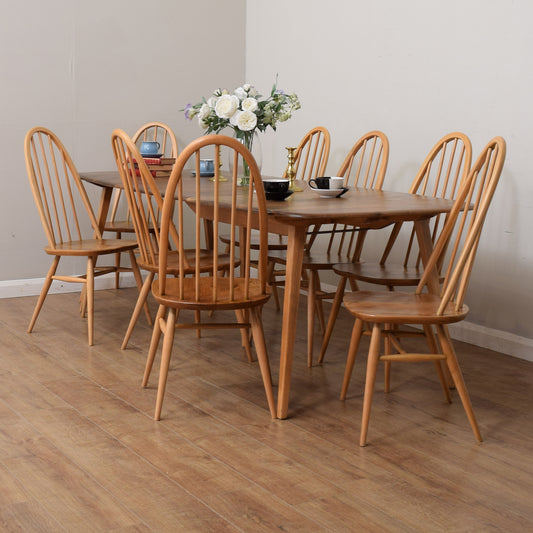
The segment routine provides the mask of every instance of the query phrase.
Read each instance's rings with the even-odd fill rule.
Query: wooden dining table
[[[380,191],[358,188],[352,188],[340,198],[321,198],[303,182],[296,182],[304,191],[295,193],[283,201],[267,201],[268,221],[269,232],[287,236],[287,260],[281,341],[277,411],[278,418],[285,419],[288,415],[291,378],[304,247],[309,226],[336,223],[354,225],[364,229],[379,229],[400,221],[413,221],[420,248],[421,260],[425,264],[433,248],[430,231],[429,220],[436,215],[450,211],[453,203],[448,200],[391,191]],[[123,187],[117,171],[105,172],[90,172],[80,173],[83,180],[101,187],[102,192],[98,215],[98,223],[102,229],[106,221],[113,189]],[[184,191],[188,191],[192,202],[195,192],[195,179],[191,173],[183,173]],[[435,293],[439,291],[438,275],[435,271],[428,285],[428,289]],[[214,192],[214,183],[207,178],[201,178],[202,196],[211,188]],[[156,177],[159,189],[164,195],[168,177]],[[220,205],[224,204],[224,181],[220,185]],[[203,214],[205,219],[210,217],[209,202],[207,200]]]

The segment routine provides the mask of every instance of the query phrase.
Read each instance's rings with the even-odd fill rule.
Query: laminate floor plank
[[[368,338],[363,338],[345,403],[338,400],[353,319],[342,309],[324,365],[306,368],[305,309],[303,305],[297,326],[289,420],[270,420],[257,362],[247,363],[237,331],[206,330],[198,340],[194,331],[177,331],[161,422],[153,421],[159,361],[157,357],[147,390],[140,387],[151,331],[142,315],[127,350],[119,349],[136,297],[136,289],[98,291],[95,301],[95,346],[87,346],[86,320],[78,316],[78,293],[49,295],[32,335],[25,332],[36,298],[0,299],[0,531],[224,532],[243,531],[356,531],[431,532],[533,531],[533,464],[530,459],[533,448],[533,363],[462,343],[454,342],[485,441],[477,445],[455,390],[451,406],[445,402],[432,365],[393,365],[391,393],[384,394],[382,370],[378,374],[369,429],[369,447],[358,447]],[[264,309],[264,324],[274,380],[277,384],[281,317],[271,301]]]

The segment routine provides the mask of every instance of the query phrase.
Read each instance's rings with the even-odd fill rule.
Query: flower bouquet
[[[208,99],[202,98],[201,102],[187,105],[184,110],[186,118],[190,120],[197,116],[199,126],[205,130],[204,134],[217,133],[226,128],[232,128],[235,136],[252,152],[253,139],[258,131],[263,132],[269,127],[276,131],[277,124],[289,119],[294,111],[300,108],[300,101],[295,93],[287,93],[277,88],[277,83],[274,83],[269,96],[265,98],[249,83],[236,88],[232,94],[227,89],[216,89]],[[249,182],[249,169],[245,162],[244,167],[244,177],[240,183],[246,186]]]

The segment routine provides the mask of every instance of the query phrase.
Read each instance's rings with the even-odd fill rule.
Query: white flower
[[[258,103],[256,99],[255,98],[247,97],[242,101],[241,106],[242,110],[245,111],[255,111],[258,107]]]
[[[239,99],[240,100],[244,100],[247,96],[247,92],[245,88],[244,87],[239,87],[235,89],[234,93]]]
[[[201,107],[198,114],[199,120],[202,120],[206,118],[209,114],[211,110],[210,106],[209,105],[204,103]]]
[[[238,127],[238,118],[242,111],[237,110],[232,116],[229,120],[230,124],[235,128]]]
[[[243,90],[247,92],[250,90],[251,86],[251,85],[247,83],[242,86]]]
[[[257,123],[257,115],[250,111],[243,111],[238,114],[237,121],[237,127],[242,131],[251,131],[256,127]]]
[[[210,125],[205,121],[203,117],[198,116],[198,121],[200,128],[205,129]]]
[[[258,93],[257,92],[256,88],[252,86],[251,85],[248,91],[248,95],[251,97],[256,97]]]
[[[235,95],[231,95],[223,94],[217,101],[215,106],[215,110],[216,114],[219,118],[228,119],[235,113],[239,104],[239,99]]]
[[[209,107],[214,108],[218,99],[218,97],[212,96],[214,97],[210,97],[207,101],[208,106],[209,104]]]

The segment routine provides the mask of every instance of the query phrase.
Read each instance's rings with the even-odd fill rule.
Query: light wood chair
[[[83,317],[87,313],[88,325],[88,344],[93,346],[94,277],[113,272],[113,267],[96,268],[96,261],[99,256],[125,252],[129,253],[136,281],[139,289],[142,283],[134,252],[137,247],[137,240],[103,239],[92,207],[77,170],[65,147],[54,133],[45,128],[35,127],[28,132],[25,139],[25,152],[26,166],[33,194],[48,242],[44,252],[55,257],[48,272],[27,332],[32,331],[53,280],[83,283],[80,310]],[[60,260],[63,256],[74,257],[87,257],[86,273],[80,276],[56,275]],[[91,235],[88,239],[85,235],[90,230]]]
[[[157,421],[160,417],[176,329],[205,328],[241,328],[251,326],[255,346],[271,416],[275,418],[276,414],[269,364],[262,323],[262,308],[270,296],[266,278],[268,233],[265,195],[260,173],[253,156],[238,140],[220,135],[208,135],[191,142],[178,157],[166,189],[162,211],[158,276],[152,285],[152,292],[159,305],[142,384],[147,384],[162,333],[164,338],[161,359],[155,415]],[[185,309],[200,311],[235,310],[237,322],[210,323],[177,323],[178,314]],[[200,266],[203,258],[202,245],[202,218],[206,215],[200,207],[205,199],[212,207],[212,269],[205,273]],[[230,263],[225,276],[220,275],[219,258],[220,214],[222,210],[228,214],[231,240]],[[185,224],[184,218],[190,211],[183,190],[182,168],[192,159],[196,172],[196,197],[188,201],[194,212],[194,221]],[[176,201],[178,223],[177,232],[179,273],[177,277],[168,277],[168,246],[173,237],[171,219]],[[215,147],[215,174],[212,188],[201,187],[200,162],[203,152]],[[227,183],[221,184],[219,179],[221,148],[228,152],[234,162],[232,176]],[[258,221],[260,243],[256,268],[252,268],[250,241],[252,218]],[[238,157],[243,157],[251,170],[250,187],[238,187]],[[239,247],[234,246],[239,227],[246,228],[246,237]],[[193,257],[186,255],[184,247],[185,240],[194,243],[196,252]],[[249,316],[251,324],[245,323],[245,315]],[[221,207],[222,197],[225,201]]]
[[[393,226],[379,263],[368,261],[346,262],[333,265],[333,269],[340,277],[325,331],[318,363],[322,363],[329,343],[343,298],[347,282],[349,281],[353,290],[357,289],[357,281],[380,285],[392,291],[395,287],[418,286],[423,270],[413,224],[404,225],[398,223]],[[416,175],[408,193],[453,200],[470,170],[472,155],[471,143],[467,136],[458,131],[445,136],[436,143],[427,156]],[[398,247],[402,243],[406,250],[402,264],[387,261],[394,246]],[[435,244],[444,224],[445,216],[433,218],[431,232]],[[385,391],[390,389],[390,363],[385,363]],[[412,335],[416,333],[410,332],[398,332],[398,335]],[[402,238],[402,232],[406,239]]]
[[[321,287],[319,271],[330,271],[334,264],[344,261],[357,261],[360,256],[367,231],[360,231],[357,227],[335,224],[330,227],[322,226],[313,228],[304,253],[302,271],[302,288],[307,291],[307,317],[308,321],[307,336],[308,350],[307,354],[308,366],[312,367],[315,314],[316,310],[322,331],[324,331],[324,318],[321,300],[333,298],[335,293],[324,292]],[[336,175],[343,177],[345,186],[381,190],[385,176],[389,154],[389,143],[385,133],[378,131],[371,131],[360,138],[349,151]],[[271,251],[268,259],[275,264],[286,265],[287,257],[285,251]]]
[[[139,145],[144,141],[156,141],[160,143],[161,154],[165,157],[177,158],[178,154],[178,146],[175,134],[169,126],[161,122],[148,122],[139,128],[132,138],[133,142]],[[125,201],[124,200],[121,189],[115,189],[111,200],[109,217],[104,226],[104,232],[114,233],[116,239],[120,239],[123,234],[133,235],[135,232],[132,220]],[[131,268],[121,264],[121,254],[116,254],[115,259],[115,287],[118,289],[120,285],[120,274],[124,272],[131,272]],[[148,311],[146,316],[151,325],[151,319]]]
[[[330,134],[326,127],[321,126],[317,126],[308,131],[301,140],[294,153],[294,167],[296,180],[308,181],[319,176],[324,176],[326,171],[330,150]],[[283,173],[283,177],[287,178],[287,167]]]
[[[295,180],[307,181],[318,176],[324,176],[326,171],[330,150],[330,134],[327,128],[320,126],[316,126],[307,132],[301,140],[294,152],[294,160]],[[269,265],[269,282],[272,288],[272,293],[275,301],[276,309],[279,310],[280,306],[277,287],[281,282],[275,283],[276,276],[284,276],[284,271],[274,271],[274,262]],[[275,234],[269,234],[268,246],[269,250],[287,250],[287,237]],[[257,250],[259,245],[256,233],[252,230],[251,239],[252,250]],[[228,235],[222,235],[220,238],[222,242],[228,245],[230,240]],[[287,178],[287,167],[283,173],[282,177]]]
[[[364,324],[369,323],[372,331],[368,356],[360,441],[361,446],[365,447],[377,368],[380,361],[405,362],[432,361],[444,361],[450,372],[476,439],[481,442],[482,438],[447,328],[448,324],[458,322],[465,318],[469,310],[464,301],[484,221],[502,170],[506,151],[505,141],[499,136],[488,143],[474,164],[457,197],[438,240],[429,258],[415,293],[380,291],[357,291],[346,294],[344,298],[346,309],[356,318],[352,334],[340,399],[345,399]],[[420,325],[433,335],[434,327],[440,346],[440,351],[434,337],[429,353],[409,353],[401,349],[396,353],[379,354],[381,337],[390,334],[385,325]],[[444,280],[440,294],[425,291],[432,279],[438,278],[438,268],[443,263]],[[446,394],[447,384],[441,374],[441,384]]]
[[[159,255],[161,236],[159,228],[161,211],[163,206],[163,200],[157,184],[155,180],[140,154],[134,141],[124,131],[117,129],[112,134],[112,146],[118,170],[120,174],[128,207],[139,248],[138,266],[147,273],[128,326],[121,348],[126,348],[140,313],[146,302],[153,280],[159,268]],[[170,230],[170,249],[167,254],[167,274],[176,276],[180,274],[177,230],[171,220],[169,224]],[[213,269],[213,262],[212,253],[203,249],[199,249],[199,267],[201,272],[206,272]],[[220,254],[217,259],[218,263],[217,269],[223,272],[230,267],[229,254]],[[194,265],[195,250],[183,250],[188,262]],[[245,347],[249,360],[252,360],[249,342],[246,342]],[[184,269],[187,275],[195,272],[194,268],[188,267]],[[196,320],[200,321],[200,316],[198,311]]]

